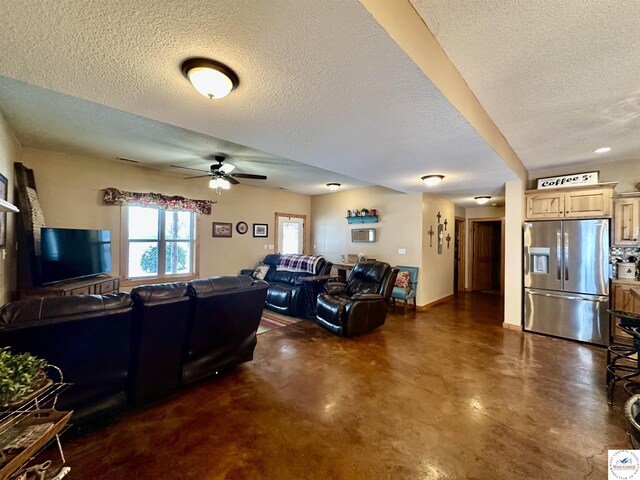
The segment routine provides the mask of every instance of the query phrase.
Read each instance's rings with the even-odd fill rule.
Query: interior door
[[[494,222],[473,222],[473,290],[491,290],[496,288],[496,271],[499,273],[500,240],[499,233],[496,237],[496,230]],[[497,288],[499,288],[499,275],[498,280]],[[498,269],[495,268],[497,263]]]
[[[277,238],[276,252],[282,254],[303,254],[305,234],[304,235],[305,222],[305,218],[300,216],[286,216],[286,214],[277,214],[277,227],[278,231]]]

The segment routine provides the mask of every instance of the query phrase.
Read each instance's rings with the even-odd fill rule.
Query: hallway
[[[389,315],[383,328],[357,339],[339,339],[307,320],[260,335],[254,361],[240,367],[217,381],[202,385],[140,411],[128,413],[111,426],[77,439],[65,439],[65,448],[72,470],[70,479],[179,479],[183,480],[244,479],[474,479],[607,478],[607,449],[629,447],[621,409],[622,393],[615,407],[607,407],[604,385],[604,349],[553,338],[502,329],[501,296],[463,292],[453,300],[413,316]]]

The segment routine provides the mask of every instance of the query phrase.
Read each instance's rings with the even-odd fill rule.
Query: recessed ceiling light
[[[210,59],[200,58],[192,58],[184,61],[181,66],[182,73],[192,84],[196,90],[204,96],[211,99],[217,99],[225,97],[234,89],[238,86],[239,82],[238,77],[233,70],[221,63]]]
[[[607,153],[611,151],[611,147],[601,147],[596,149],[592,152],[600,154],[601,153]]]
[[[421,177],[422,180],[426,186],[430,187],[434,186],[438,184],[444,179],[444,175],[429,175]]]
[[[329,183],[325,185],[329,188],[330,191],[334,192],[338,190],[338,188],[342,185],[339,183]]]
[[[474,197],[474,199],[479,205],[483,205],[487,203],[491,198],[491,196],[478,196]]]

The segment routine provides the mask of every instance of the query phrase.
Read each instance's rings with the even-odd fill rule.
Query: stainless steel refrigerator
[[[609,344],[609,316],[607,312],[609,289],[609,221],[605,219],[587,220],[539,221],[524,223],[524,328],[529,331],[543,333],[560,337],[603,345]]]

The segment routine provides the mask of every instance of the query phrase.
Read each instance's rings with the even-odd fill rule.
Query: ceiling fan
[[[252,179],[257,180],[266,180],[268,176],[252,174],[244,173],[231,173],[236,169],[235,165],[228,163],[223,163],[227,157],[223,155],[212,155],[210,158],[216,161],[217,163],[211,165],[209,172],[204,175],[200,175],[184,178],[187,179],[193,179],[197,178],[210,177],[209,187],[216,190],[219,195],[221,189],[228,190],[232,184],[236,185],[240,183],[236,178]],[[204,170],[200,170],[187,167],[178,167],[202,172]]]

